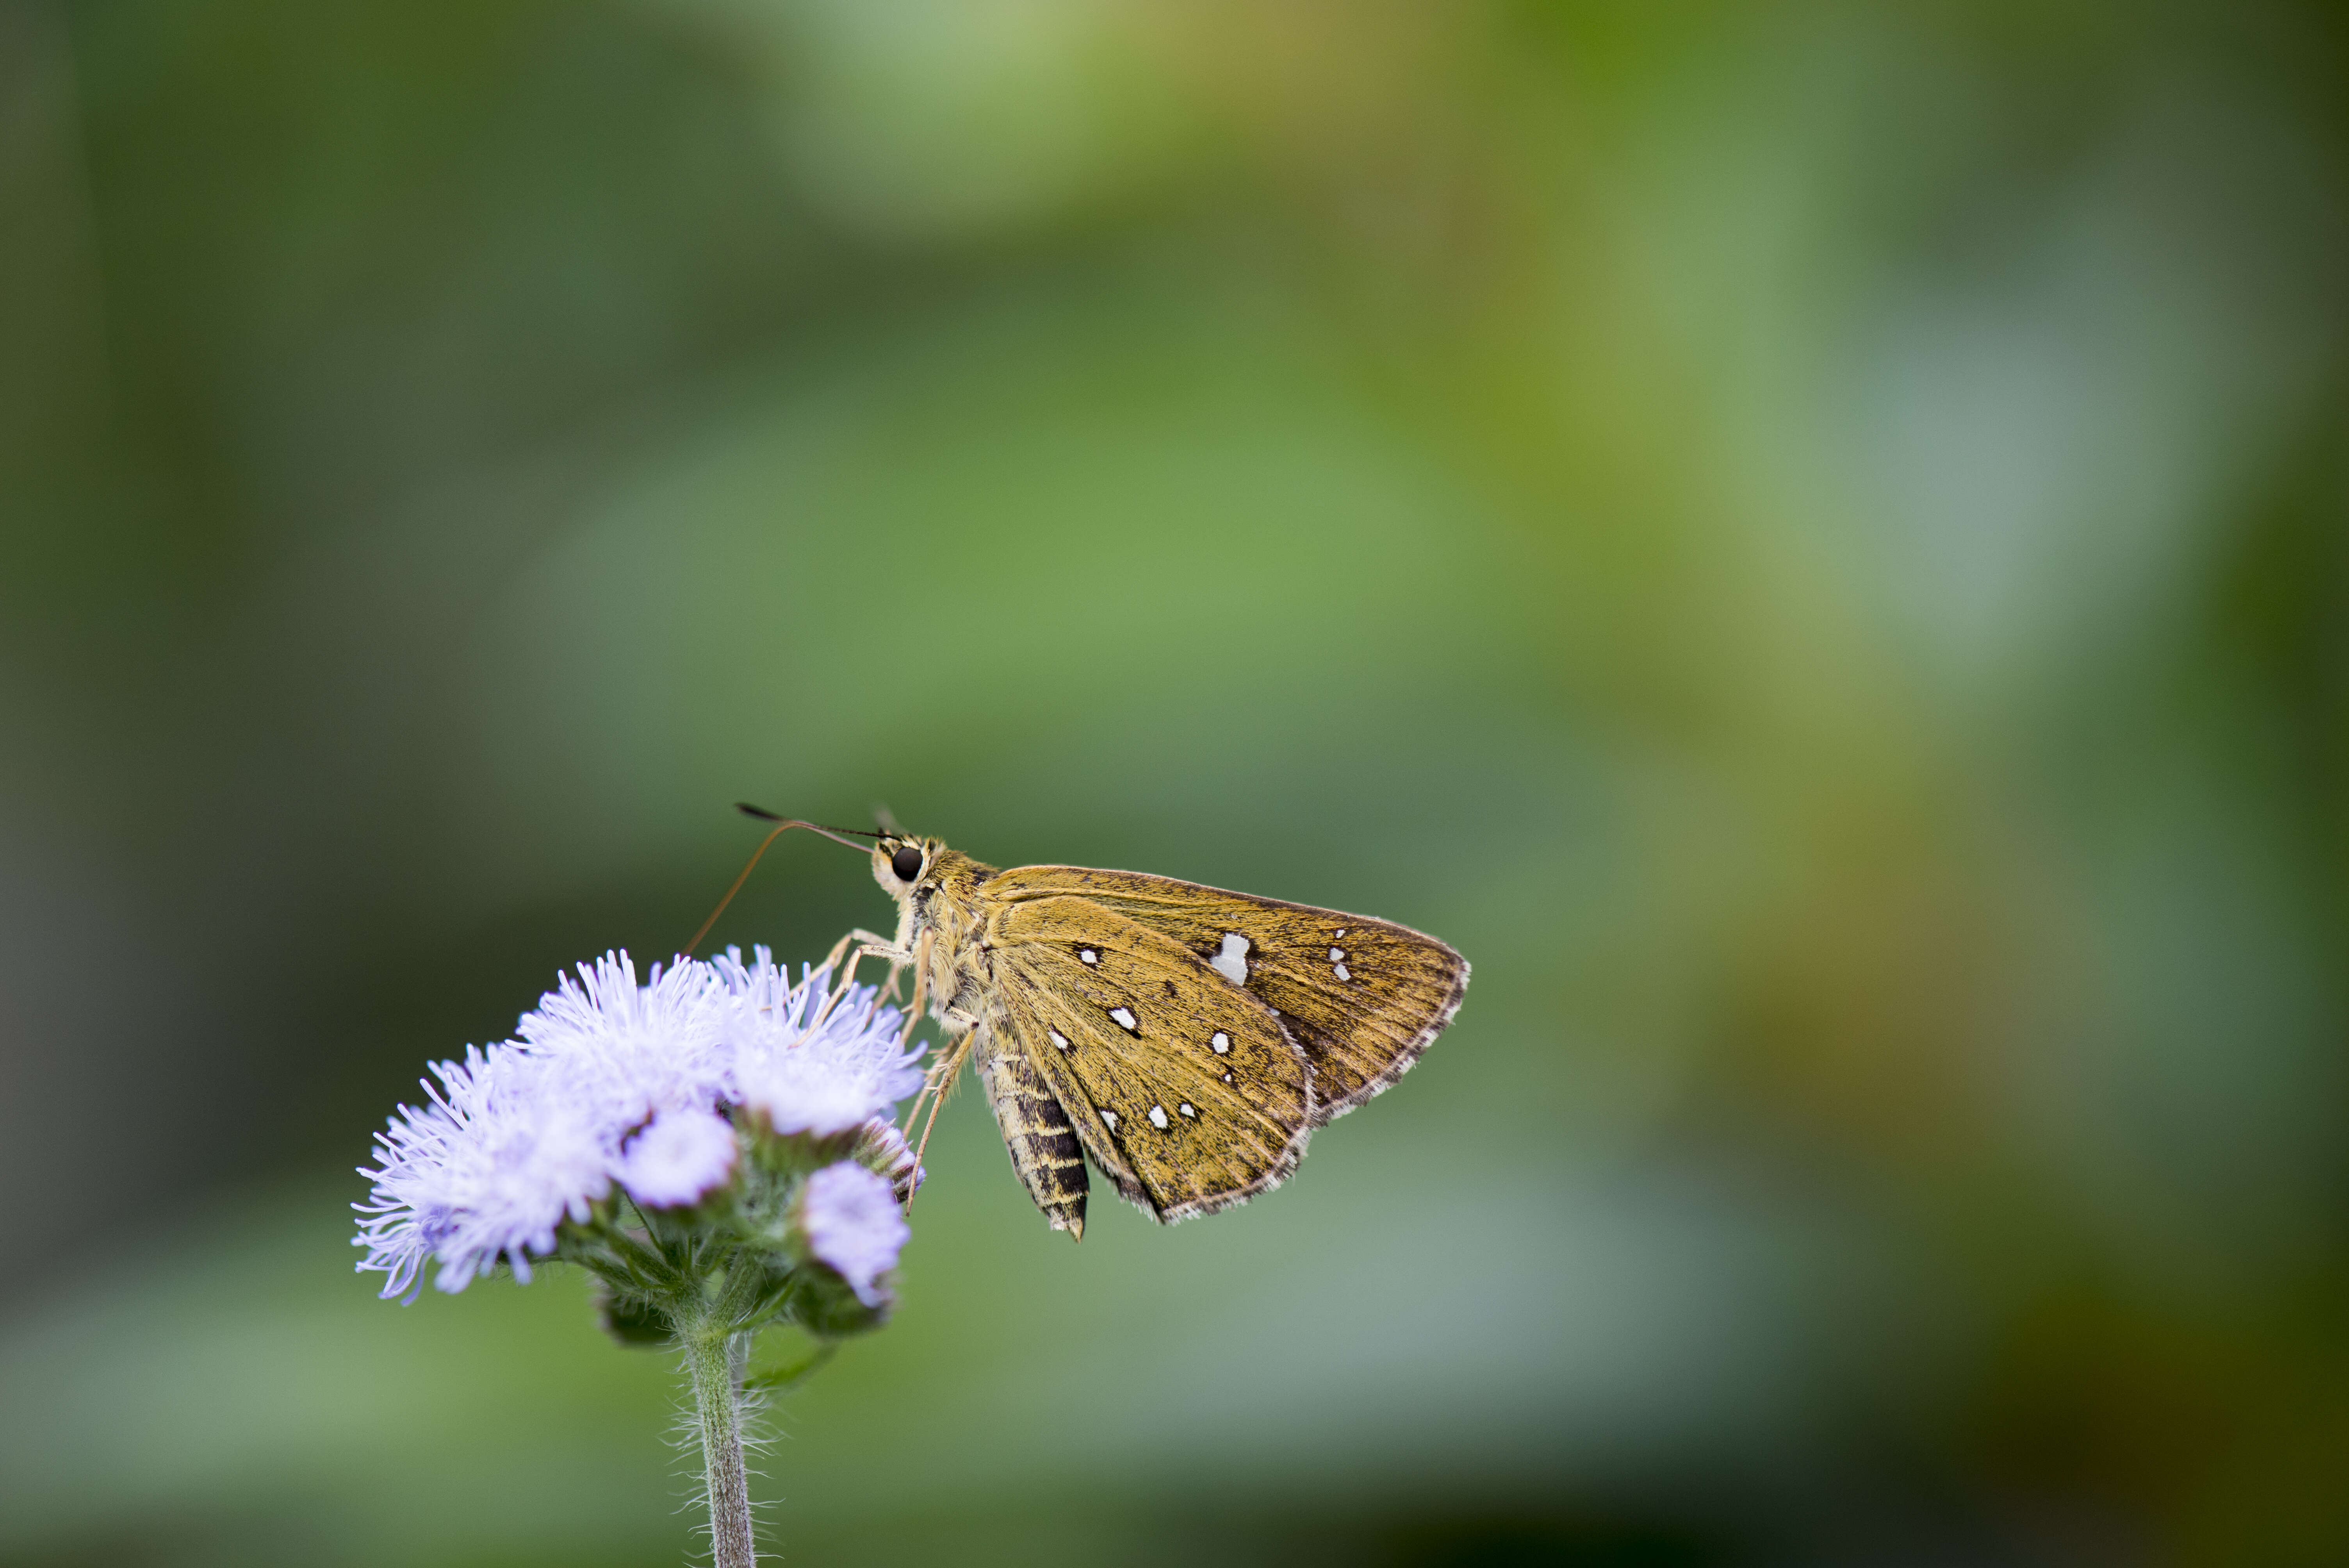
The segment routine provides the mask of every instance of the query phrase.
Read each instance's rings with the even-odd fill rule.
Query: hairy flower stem
[[[733,1336],[719,1323],[705,1320],[682,1336],[698,1406],[716,1568],[754,1568],[755,1552],[742,1440],[739,1389],[730,1342]]]

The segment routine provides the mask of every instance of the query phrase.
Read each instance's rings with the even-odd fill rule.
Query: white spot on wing
[[[1234,1081],[1232,1074],[1227,1071],[1222,1075],[1222,1082],[1230,1083]]]
[[[1108,1128],[1113,1132],[1116,1129],[1118,1118],[1114,1111],[1103,1109],[1102,1115]]]
[[[1334,971],[1337,977],[1342,982],[1350,981],[1350,975],[1349,969],[1343,963],[1334,965]]]
[[[1345,952],[1341,947],[1332,946],[1330,952],[1330,958],[1333,963],[1342,961],[1346,955]]]
[[[1163,1130],[1168,1126],[1168,1119],[1163,1106],[1153,1104],[1148,1114],[1148,1118],[1154,1127]]]
[[[1333,940],[1341,940],[1345,934],[1345,928],[1338,928],[1333,934]]]
[[[1088,965],[1097,965],[1099,962],[1099,956],[1095,950],[1090,948],[1081,949],[1079,955],[1081,961]]]
[[[1071,1048],[1070,1040],[1055,1029],[1048,1029],[1048,1034],[1054,1044],[1061,1050],[1067,1051]]]
[[[1248,938],[1237,933],[1224,933],[1219,952],[1208,960],[1209,964],[1235,985],[1246,984],[1247,976],[1247,957],[1252,947]]]
[[[1228,1054],[1230,1047],[1228,1034],[1217,1030],[1211,1038],[1211,1047],[1216,1054]]]
[[[1137,1028],[1137,1021],[1134,1015],[1123,1006],[1110,1010],[1110,1016],[1122,1026],[1130,1032],[1135,1032]]]
[[[1187,1118],[1195,1118],[1197,1114],[1194,1107],[1187,1102],[1182,1102],[1178,1107],[1180,1113]]]

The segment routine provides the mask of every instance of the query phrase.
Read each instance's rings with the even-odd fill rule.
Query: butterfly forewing
[[[1470,968],[1455,950],[1430,936],[1391,923],[1140,873],[1042,865],[1001,872],[986,885],[991,897],[1047,902],[1070,895],[1122,915],[1179,946],[1215,979],[1241,989],[1278,1013],[1312,1069],[1313,1123],[1323,1124],[1383,1090],[1402,1076],[1458,1010]]]
[[[1087,1150],[1124,1195],[1169,1222],[1214,1211],[1276,1185],[1296,1168],[1310,1127],[1309,1073],[1300,1049],[1263,1001],[1230,983],[1179,941],[1081,896],[1043,896],[999,903],[987,924],[1000,997],[999,1028],[1052,1085]]]

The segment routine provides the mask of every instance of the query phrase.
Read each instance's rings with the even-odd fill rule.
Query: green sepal
[[[624,1348],[665,1348],[677,1343],[667,1314],[648,1299],[614,1289],[608,1281],[599,1281],[595,1295],[595,1305],[602,1328]]]
[[[734,1113],[737,1129],[744,1137],[750,1165],[759,1171],[791,1181],[852,1156],[862,1134],[862,1127],[832,1136],[803,1133],[784,1134],[776,1132],[764,1115],[739,1107]]]
[[[788,1321],[788,1305],[801,1281],[790,1259],[747,1247],[737,1254],[724,1295],[724,1308],[735,1332],[755,1331],[778,1321]]]
[[[825,1264],[811,1259],[801,1267],[797,1288],[791,1294],[786,1318],[820,1338],[837,1339],[868,1332],[886,1323],[895,1300],[886,1296],[878,1306],[864,1305],[845,1280]]]

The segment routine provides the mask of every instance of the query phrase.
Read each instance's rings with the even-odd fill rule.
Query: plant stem
[[[718,1323],[706,1320],[683,1336],[698,1406],[716,1568],[755,1568],[755,1553],[741,1435],[740,1401],[730,1344],[732,1336]]]

